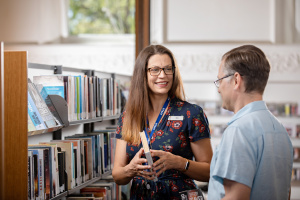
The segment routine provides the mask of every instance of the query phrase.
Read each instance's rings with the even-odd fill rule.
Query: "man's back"
[[[219,152],[213,157],[211,175],[215,179],[221,178],[219,181],[225,178],[244,184],[251,188],[251,199],[286,199],[289,191],[290,185],[293,157],[293,149],[288,135],[285,129],[277,119],[268,111],[264,101],[256,101],[247,105],[234,115],[228,127],[225,131],[221,142],[217,150]]]

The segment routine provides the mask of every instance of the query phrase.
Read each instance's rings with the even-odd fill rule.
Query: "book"
[[[97,143],[95,136],[84,134],[76,134],[71,136],[65,137],[68,138],[87,139],[90,139],[86,141],[88,141],[88,164],[89,170],[88,168],[89,174],[89,179],[93,178],[98,176],[97,171],[97,160],[96,158],[97,154],[97,150],[96,141]]]
[[[93,194],[95,198],[96,197],[102,197],[107,200],[111,200],[111,191],[109,187],[97,187],[99,186],[91,187],[93,186],[90,186],[80,189],[80,193],[83,194]]]
[[[201,190],[202,189],[191,189],[193,190],[188,190],[180,192],[179,191],[181,198],[182,199],[189,200],[193,200],[195,199],[200,200],[204,200],[204,196]]]
[[[39,199],[37,200],[43,199],[45,198],[44,193],[44,171],[43,158],[44,160],[43,151],[40,149],[28,149],[28,151],[32,151],[33,156],[34,168],[34,193],[35,199]]]
[[[64,140],[53,140],[47,143],[40,143],[43,144],[56,144],[58,148],[59,146],[62,152],[63,150],[65,153],[65,167],[67,175],[67,190],[69,190],[75,187],[75,179],[74,166],[73,143],[69,142],[65,142]]]
[[[48,108],[48,107],[35,86],[33,83],[32,84],[29,78],[28,81],[28,91],[41,116],[48,129],[51,129],[48,131],[54,131],[58,129],[54,127],[58,126],[57,125],[54,119],[52,114]]]
[[[28,151],[28,199],[30,200],[34,200],[34,188],[33,190],[34,185],[33,170],[33,155],[32,151]]]
[[[48,200],[49,199],[53,197],[53,182],[52,175],[53,171],[52,170],[52,166],[51,147],[47,146],[31,145],[30,146],[29,144],[28,149],[38,149],[42,151],[43,151],[43,161],[44,183],[44,199]]]
[[[28,132],[32,132],[36,130],[36,129],[31,118],[30,117],[28,113]]]
[[[47,128],[37,108],[29,92],[28,93],[28,112],[29,116],[31,119],[34,125],[37,130],[43,130],[47,129]]]
[[[84,140],[82,139],[70,138],[66,137],[65,140],[73,140],[78,142],[80,143],[76,145],[78,150],[77,159],[77,165],[81,165],[78,167],[77,174],[78,172],[77,176],[79,177],[78,182],[78,184],[85,182],[84,175],[85,177],[85,163],[84,146]]]
[[[33,83],[36,84],[42,84],[45,89],[48,95],[49,94],[53,94],[58,95],[64,98],[65,98],[64,83],[64,76],[60,75],[45,75],[43,76],[33,76]]]
[[[46,90],[44,86],[40,84],[36,84],[36,87],[39,92],[41,96],[44,100],[46,104],[47,105],[50,112],[51,112],[56,123],[56,126],[59,126],[60,129],[63,125],[62,121],[58,113],[49,96],[49,95]]]
[[[65,139],[82,139],[84,142],[84,153],[85,163],[84,161],[85,169],[85,173],[84,180],[86,181],[93,178],[94,176],[93,167],[94,153],[93,155],[94,143],[96,142],[94,142],[92,137],[83,137],[82,133],[77,135],[69,136],[65,137]]]
[[[68,189],[68,185],[66,168],[65,159],[65,152],[60,150],[62,149],[59,146],[58,148],[58,161],[59,177],[59,191],[62,192],[67,191]]]
[[[150,151],[146,136],[144,131],[142,132],[140,132],[141,142],[142,140],[142,145],[144,149],[144,152],[149,166],[150,165],[152,166],[153,165],[153,161]],[[152,181],[156,182],[158,180],[156,176],[155,179]],[[152,169],[149,170],[152,172]]]

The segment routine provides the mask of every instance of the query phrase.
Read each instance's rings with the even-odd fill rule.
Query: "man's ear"
[[[244,88],[244,81],[241,75],[237,72],[235,72],[234,76],[233,74],[234,88],[236,90],[240,90]]]

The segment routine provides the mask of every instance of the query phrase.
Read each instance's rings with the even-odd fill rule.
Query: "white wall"
[[[269,59],[272,67],[268,85],[265,92],[265,100],[273,102],[284,102],[289,101],[296,102],[300,102],[300,36],[299,21],[295,18],[299,16],[300,8],[299,0],[284,1],[274,0],[256,0],[252,1],[242,0],[230,0],[226,1],[218,0],[211,1],[199,0],[179,1],[181,0],[153,0],[151,3],[151,43],[165,44],[175,55],[177,59],[184,82],[186,93],[189,99],[195,99],[215,101],[220,99],[219,95],[213,83],[216,78],[221,56],[226,52],[233,48],[247,43],[254,44],[263,50]]]
[[[7,42],[18,43],[37,43],[39,44],[49,42],[58,41],[63,33],[63,29],[62,26],[65,22],[63,15],[65,11],[65,8],[63,3],[66,0],[43,0],[45,1],[37,0],[10,0],[8,1],[4,0],[0,0],[0,40]]]

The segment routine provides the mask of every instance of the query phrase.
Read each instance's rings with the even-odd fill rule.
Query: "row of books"
[[[114,160],[114,153],[116,141],[115,134],[115,130],[105,130],[86,134],[76,134],[71,136],[65,137],[65,140],[53,140],[49,142],[41,142],[36,145],[28,145],[28,199],[36,199],[40,200],[53,198],[59,194],[72,189],[94,178],[99,177],[103,174],[109,172],[113,168]]]
[[[101,180],[84,188],[80,189],[80,193],[67,196],[66,200],[117,200],[121,199],[121,191],[118,185],[114,182],[103,180]]]
[[[294,162],[299,162],[300,164],[300,148],[294,147],[296,148],[293,148]]]
[[[291,138],[300,138],[300,122],[299,120],[299,124],[290,123],[288,124],[283,124],[285,127],[288,133]]]
[[[294,181],[300,181],[300,169],[292,169],[292,176],[291,180]]]
[[[59,75],[47,75],[43,76],[33,76],[33,83],[36,85],[40,92],[46,95],[58,95],[65,99],[68,105],[68,121],[72,121],[88,119],[92,119],[97,117],[106,116],[110,116],[120,114],[122,110],[122,102],[125,98],[122,94],[122,87],[119,81],[112,78],[101,78],[94,76],[89,77],[86,75],[71,76]]]
[[[276,116],[290,117],[293,116],[300,116],[300,108],[297,103],[267,103],[267,106],[272,113]],[[201,101],[194,100],[190,101],[202,107],[206,114],[209,115],[215,115],[228,116],[233,115],[233,112],[228,111],[222,108],[222,103],[217,101]]]

